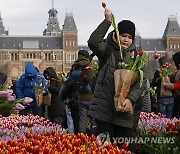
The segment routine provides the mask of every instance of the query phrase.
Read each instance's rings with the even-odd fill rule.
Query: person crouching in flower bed
[[[59,124],[63,125],[62,124],[63,118],[65,114],[65,107],[63,102],[61,101],[59,93],[61,85],[60,81],[59,83],[59,78],[58,78],[54,68],[53,67],[49,67],[45,69],[43,73],[45,77],[48,82],[48,90],[51,94],[51,104],[52,105],[48,106],[48,119],[53,122]]]
[[[121,111],[116,111],[114,101],[115,90],[114,77],[114,73],[119,67],[118,63],[121,62],[120,55],[120,47],[118,43],[115,31],[110,32],[105,40],[103,40],[108,30],[112,23],[112,11],[106,8],[105,11],[105,19],[97,28],[91,35],[88,41],[88,46],[98,58],[100,62],[107,58],[107,60],[99,71],[94,93],[94,96],[89,111],[89,116],[94,117],[96,120],[97,127],[96,131],[96,135],[107,132],[110,136],[111,141],[114,142],[113,138],[121,137],[125,138],[126,137],[132,137],[132,131],[134,116],[131,112],[132,108],[134,108],[137,103],[138,105],[142,101],[141,96],[143,92],[144,82],[142,87],[140,87],[140,80],[137,80],[131,87],[127,97],[123,103],[124,109]],[[135,36],[135,26],[133,22],[129,20],[124,20],[118,23],[118,28],[120,36],[120,43],[125,63],[133,50],[137,56],[134,42]]]
[[[33,115],[37,115],[42,116],[42,108],[40,107],[38,107],[35,97],[35,91],[34,87],[38,85],[43,84],[41,85],[45,87],[44,88],[45,92],[48,92],[46,81],[43,75],[37,71],[37,70],[33,64],[27,64],[27,65],[25,69],[25,73],[21,75],[20,79],[18,81],[16,89],[17,98],[21,98],[28,97],[32,98],[33,100],[30,104],[25,107],[25,109],[20,111],[19,114],[22,115],[27,115],[28,113],[32,113]]]

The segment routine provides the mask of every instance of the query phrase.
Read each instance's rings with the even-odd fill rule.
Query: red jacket
[[[180,81],[175,83],[173,85],[174,90],[180,90]]]

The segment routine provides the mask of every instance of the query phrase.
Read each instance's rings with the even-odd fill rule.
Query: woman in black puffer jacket
[[[106,59],[106,61],[101,65],[98,73],[98,77],[96,82],[93,99],[89,111],[89,116],[95,118],[97,126],[96,131],[96,135],[103,135],[107,137],[107,132],[112,143],[113,142],[118,139],[124,139],[132,137],[132,129],[134,126],[134,114],[131,114],[130,111],[133,107],[133,109],[141,104],[142,104],[141,96],[144,89],[143,88],[145,81],[143,83],[142,87],[140,87],[140,80],[136,81],[131,87],[127,97],[123,102],[124,106],[124,111],[116,111],[114,101],[115,90],[114,77],[114,72],[121,67],[118,66],[121,61],[119,51],[120,49],[115,32],[113,31],[108,34],[106,40],[104,38],[112,23],[112,13],[109,9],[105,9],[105,19],[94,31],[91,35],[88,41],[88,45],[92,52],[99,58],[100,63]],[[130,57],[133,50],[137,54],[134,42],[135,36],[135,27],[134,23],[128,20],[124,20],[118,23],[118,28],[120,36],[121,47],[124,60],[125,64]],[[121,144],[118,145],[121,146]]]
[[[53,122],[55,123],[62,124],[63,116],[64,118],[65,110],[64,103],[61,101],[59,93],[61,85],[61,83],[60,83],[54,68],[52,67],[47,67],[49,68],[45,69],[43,73],[45,77],[48,82],[48,89],[51,94],[51,106],[48,106],[48,119]]]

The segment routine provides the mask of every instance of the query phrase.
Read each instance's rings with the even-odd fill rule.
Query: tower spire
[[[54,8],[54,0],[52,0],[52,8]]]
[[[3,24],[3,20],[1,16],[1,11],[0,13],[0,35],[8,35],[8,31],[5,31],[5,28]]]
[[[54,10],[54,0],[52,0],[52,8],[48,11],[49,17],[47,25],[47,28],[43,31],[43,35],[45,35],[58,36],[62,33],[61,32],[58,21],[57,16],[58,12],[55,8]]]

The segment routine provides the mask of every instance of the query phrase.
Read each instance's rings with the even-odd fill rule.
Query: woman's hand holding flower
[[[125,99],[124,103],[123,101],[124,110],[123,108],[122,112],[127,112],[131,113],[132,111],[132,104],[130,100],[129,99]]]
[[[166,88],[166,83],[164,82],[162,82],[162,86]]]
[[[104,2],[102,2],[102,6],[105,10],[104,15],[105,15],[105,19],[108,19],[106,20],[112,21],[112,11],[110,10],[106,7],[106,3]]]
[[[105,19],[110,20],[108,21],[112,21],[112,11],[106,8],[104,13],[105,17]]]

